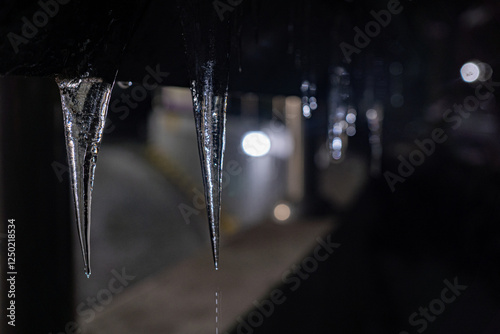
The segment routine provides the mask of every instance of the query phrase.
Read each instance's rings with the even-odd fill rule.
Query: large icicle
[[[229,56],[231,48],[231,28],[234,14],[228,13],[219,13],[210,1],[198,0],[177,0],[184,32],[188,70],[190,78],[194,112],[205,195],[215,269],[219,268],[219,222],[221,209],[222,173],[225,144],[225,129],[229,68]]]
[[[218,269],[219,257],[219,223],[221,207],[222,177],[223,162],[225,147],[225,134],[227,95],[227,90],[225,95],[215,95],[213,87],[213,73],[214,61],[208,61],[202,69],[201,73],[201,77],[196,80],[192,81],[191,87],[195,120],[202,171],[202,175],[205,191],[205,196],[215,268]]]
[[[85,274],[89,277],[91,273],[90,264],[90,235],[91,213],[91,203],[96,163],[103,132],[111,91],[113,85],[105,82],[99,78],[85,77],[87,78],[67,79],[55,78],[60,90],[62,104],[68,161],[70,174],[70,180],[74,201],[76,220],[83,257]]]

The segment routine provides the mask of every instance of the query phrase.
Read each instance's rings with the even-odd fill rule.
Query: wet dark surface
[[[33,1],[6,1],[1,5],[0,16],[0,35],[4,37],[0,41],[0,53],[3,59],[0,72],[11,75],[40,76],[53,76],[57,74],[67,78],[79,77],[87,73],[91,76],[103,77],[110,83],[116,74],[123,50],[130,39],[138,20],[147,5],[147,1],[136,2],[125,5],[120,2],[81,1],[73,0],[71,1],[49,1],[40,3]]]
[[[34,76],[49,76],[59,73],[73,76],[87,72],[111,80],[119,67],[118,80],[142,82],[146,74],[145,68],[158,66],[169,75],[164,84],[189,86],[181,23],[176,1],[142,1],[124,4],[116,1],[99,2],[74,0],[59,6],[57,13],[44,24],[40,21],[37,33],[20,44],[10,42],[7,37],[10,32],[23,37],[23,16],[32,22],[34,15],[42,9],[35,1],[12,1],[0,5],[0,35],[5,36],[0,42],[0,54],[3,60],[0,66],[0,73]],[[387,1],[283,1],[243,0],[222,13],[207,5],[205,11],[211,11],[207,17],[219,12],[224,20],[234,19],[234,24],[230,27],[233,51],[231,63],[231,89],[265,93],[300,94],[299,86],[295,83],[305,78],[326,84],[331,63],[346,64],[345,54],[339,46],[343,42],[354,45],[355,27],[363,28],[372,19],[371,10],[387,8]],[[489,7],[488,11],[493,18],[498,17],[498,4],[494,1],[456,1],[452,3],[443,1],[403,1],[399,3],[404,10],[394,16],[383,32],[371,39],[369,45],[350,55],[351,65],[360,75],[366,75],[373,66],[372,62],[380,57],[387,59],[406,59],[440,57],[451,48],[476,59],[498,51],[495,31],[499,31],[496,18],[484,25],[476,24],[465,30],[458,23],[466,12],[481,4]],[[441,77],[452,69],[453,62],[447,61],[439,70]],[[470,48],[459,46],[465,42],[474,46]],[[452,38],[451,31],[455,37],[465,33],[468,37]],[[483,50],[478,53],[473,50],[479,46]],[[435,52],[429,53],[429,48],[435,48]]]

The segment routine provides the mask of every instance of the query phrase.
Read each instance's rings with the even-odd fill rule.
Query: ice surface
[[[202,68],[200,77],[193,81],[191,85],[194,112],[202,174],[205,192],[205,196],[215,268],[218,269],[219,259],[219,223],[221,207],[222,177],[223,162],[225,147],[226,111],[227,103],[227,90],[224,96],[215,95],[212,82],[214,65],[214,61],[208,61]]]
[[[91,275],[90,262],[90,236],[92,192],[93,188],[96,163],[103,132],[111,91],[113,85],[105,82],[101,79],[88,77],[73,79],[63,79],[57,78],[56,81],[59,87],[61,96],[67,152],[70,175],[70,182],[73,195],[77,227],[83,256],[84,268],[87,277]]]

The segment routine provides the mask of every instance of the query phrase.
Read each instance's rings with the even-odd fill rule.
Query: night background
[[[153,1],[0,0],[0,250],[1,333],[121,333],[347,333],[364,334],[453,333],[500,334],[500,124],[498,99],[500,87],[500,3],[494,0],[457,1],[379,0],[296,1],[230,0]],[[75,220],[60,96],[55,79],[96,78],[113,85],[93,185],[91,243],[92,276],[85,276]],[[227,125],[222,186],[220,270],[215,271],[209,232],[190,87],[213,60],[213,84],[214,95],[227,95]],[[9,325],[9,234],[9,219],[15,219],[15,326]]]

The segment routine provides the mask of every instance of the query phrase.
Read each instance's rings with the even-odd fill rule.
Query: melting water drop
[[[85,273],[89,278],[91,273],[90,264],[90,235],[91,213],[91,201],[97,157],[102,137],[111,91],[113,85],[105,82],[99,78],[85,77],[87,78],[67,79],[55,78],[60,90],[64,122],[67,152],[70,174],[70,180],[74,201],[77,227],[83,256]]]
[[[225,95],[217,95],[214,91],[213,81],[215,61],[207,61],[200,72],[200,77],[192,81],[191,87],[195,120],[197,133],[199,152],[202,168],[202,172],[210,231],[215,269],[218,270],[219,256],[219,224],[221,203],[222,181],[222,172],[225,147],[226,114],[227,102],[227,89]]]

